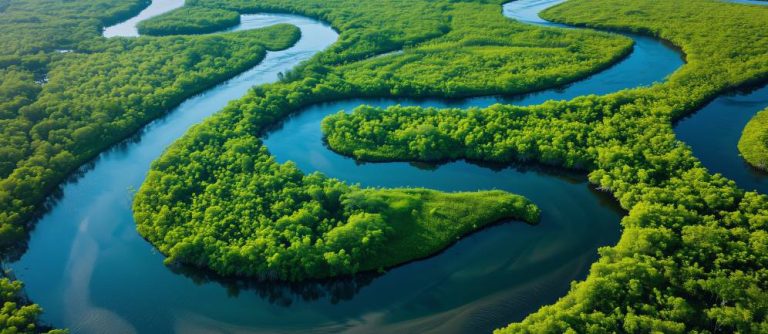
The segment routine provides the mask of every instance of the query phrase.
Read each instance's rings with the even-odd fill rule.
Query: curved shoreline
[[[508,103],[511,101],[521,103],[538,103],[539,99],[546,100],[552,98],[550,93],[563,99],[567,98],[568,94],[574,94],[583,95],[581,90],[579,88],[581,82],[589,82],[593,77],[598,76],[606,71],[603,71],[578,82],[570,85],[566,87],[561,87],[556,89],[552,89],[540,92],[537,92],[526,95],[526,97],[522,97],[518,96],[511,99],[504,97],[484,97],[473,99],[471,99],[478,103],[494,103],[501,102]],[[86,239],[81,239],[84,246],[80,246],[82,249],[79,250],[79,252],[75,252],[76,249],[72,248],[72,253],[89,254],[96,252],[109,253],[110,248],[114,252],[113,246],[115,245],[110,245],[109,238],[100,240],[95,238],[89,240],[88,238],[94,235],[103,235],[104,230],[110,229],[110,226],[104,226],[101,221],[92,225],[88,223],[88,220],[84,220],[79,223],[77,228],[81,230],[77,233],[79,238],[81,236]],[[484,244],[485,242],[478,241],[478,239],[483,240],[483,238],[494,237],[504,236],[511,237],[515,235],[520,232],[518,228],[509,228],[509,226],[499,226],[484,230],[478,234],[483,234],[486,236],[473,235],[466,239],[467,241],[463,240],[457,245],[446,250],[440,257],[451,257],[456,258],[461,256],[463,254],[457,254],[457,252],[477,252],[483,245],[471,245],[472,242]],[[584,180],[575,181],[566,178],[562,179],[554,178],[550,175],[546,175],[541,177],[548,180],[546,181],[552,184],[562,184],[566,186],[570,185],[573,186],[572,189],[580,188],[581,190],[575,193],[571,192],[563,192],[566,196],[570,194],[572,196],[582,196],[590,191],[583,184],[585,183]],[[83,275],[90,269],[90,275],[80,276],[84,280],[89,280],[95,277],[93,276],[100,274],[95,274],[94,269],[96,261],[98,261],[101,259],[94,258],[90,268],[81,264],[73,261],[69,263],[70,269],[78,272]],[[154,127],[160,127],[164,124],[168,125],[170,123],[176,123],[175,117],[178,117],[178,115],[170,116],[167,119],[157,122],[161,124],[154,124],[147,126],[145,131],[141,139],[142,143],[147,141],[152,142],[151,134],[150,136],[148,133],[160,131]],[[405,277],[412,277],[420,271],[418,269],[424,270],[424,266],[429,267],[431,263],[424,263],[429,261],[419,261],[419,263],[415,263],[408,266],[397,269],[401,278],[403,272],[407,273],[410,272],[410,274],[405,274]],[[117,240],[121,240],[125,239],[129,240],[133,240],[135,236],[130,235],[135,234],[135,230],[130,230],[134,228],[133,224],[128,224],[129,229],[126,229],[126,226],[120,226],[119,228],[115,228],[112,232],[117,234]],[[488,305],[488,300],[487,299],[483,300],[479,300],[469,303],[464,303],[465,305],[457,308],[453,308],[436,315],[432,319],[444,317],[445,314],[455,313],[455,310],[463,309],[466,310],[469,305],[473,305],[473,303],[476,307],[478,303]],[[581,263],[581,266],[587,266],[592,262],[588,259],[594,259],[595,255],[594,253],[594,249],[590,248],[592,250],[585,253],[576,258],[576,263]],[[172,287],[176,290],[182,291],[180,287],[186,287],[186,289],[194,289],[194,287],[190,287],[187,279],[182,277],[181,280],[175,279],[168,280],[173,282],[182,283]],[[98,202],[103,200],[108,201],[118,199],[117,203],[125,200],[119,194],[116,198],[112,190],[112,194],[105,199],[100,195],[92,196],[97,200],[94,203],[98,204]],[[435,103],[447,103],[452,106],[456,106],[456,101],[452,101],[446,102],[446,100],[432,99],[427,99],[427,101],[419,99],[417,103],[432,103],[428,101],[439,101]],[[158,264],[157,261],[158,255],[153,253],[151,256],[147,256],[144,253],[145,260],[149,259],[149,264],[154,265]],[[533,286],[538,290],[547,290],[558,289],[552,286],[538,284]],[[88,302],[88,300],[83,301],[81,295],[74,293],[68,296],[69,297],[74,298],[74,301],[81,301],[80,305]],[[389,277],[388,279],[376,281],[378,286],[380,289],[383,281],[385,287],[388,284],[393,284],[393,280]],[[209,283],[208,285],[207,291],[215,290],[213,293],[214,298],[219,297],[221,293],[221,289],[211,288]],[[526,272],[530,272],[530,268],[519,268],[515,271],[518,275],[525,274]],[[81,285],[82,290],[78,291],[85,293],[87,300],[87,295],[90,287]],[[110,312],[110,308],[102,309],[104,308],[98,308],[102,310],[100,311],[95,311],[91,314],[105,314],[102,311]],[[568,277],[574,273],[570,272],[563,275],[554,275],[556,279],[561,279],[565,276]],[[33,236],[33,239],[38,239],[40,238],[39,234],[42,226],[40,226]],[[131,149],[129,143],[129,147],[124,149],[127,151],[121,152],[116,153],[121,154],[129,155]],[[522,179],[526,179],[526,172],[522,172],[519,170],[515,170],[514,173],[520,173]],[[85,179],[77,181],[76,185],[86,183],[92,181],[89,179]],[[238,327],[238,326],[223,324],[220,321],[218,324],[222,327]],[[110,153],[105,153],[101,156],[108,156],[103,159],[105,160],[110,160],[109,155],[113,153],[111,149]],[[105,209],[96,207],[89,209],[94,211],[98,214],[100,210],[104,210]],[[101,299],[99,303],[95,303],[90,306],[94,306],[100,304],[108,303],[109,302]],[[157,268],[152,268],[152,270],[144,271],[139,271],[143,274],[152,272],[157,270]],[[501,294],[496,294],[490,298],[498,301]],[[108,315],[99,315],[100,319],[109,319],[112,318]],[[489,236],[484,234],[489,234],[491,230],[495,231],[498,235],[494,236]],[[125,269],[113,268],[119,273],[126,273]],[[105,212],[105,218],[115,214],[115,212]],[[414,322],[413,318],[409,320],[405,319],[398,323],[401,324],[405,322]],[[513,289],[519,289],[522,287],[527,286],[524,284],[519,284],[521,285],[514,286]],[[127,292],[116,292],[116,294],[122,296],[131,292],[129,291]],[[72,279],[73,279],[71,283],[84,283],[82,282],[77,282],[78,280],[73,275]],[[529,179],[534,178],[539,176],[532,175],[528,172],[527,178]],[[214,320],[212,319],[204,319],[204,321],[200,321],[200,323],[210,323],[210,320]],[[617,218],[616,220],[610,219],[612,225],[619,226],[616,224]],[[566,268],[573,268],[574,266],[571,262],[567,262],[571,264],[564,267]],[[195,314],[198,316],[204,316],[207,318],[207,313]],[[99,164],[103,164],[103,161],[99,161],[95,164],[99,169]],[[596,199],[598,203],[592,205],[602,205],[599,198]],[[93,298],[108,298],[103,296],[93,296]],[[551,300],[544,300],[540,303],[547,303],[551,302]],[[148,265],[145,263],[136,263],[140,268],[142,264],[143,265]],[[230,316],[226,316],[219,314],[222,318],[231,318]],[[495,180],[490,180],[492,185],[498,182]],[[623,61],[611,67],[612,68],[615,66],[619,66],[623,63]],[[210,93],[207,92],[200,95],[204,97]],[[62,209],[60,207],[55,209],[60,213]],[[560,220],[569,219],[566,217],[559,217]],[[46,308],[50,311],[45,314],[47,315],[50,314],[51,307]],[[520,102],[522,98],[530,102]],[[167,268],[163,267],[159,268],[167,272]],[[361,298],[365,299],[365,296],[358,296],[357,300]],[[33,297],[34,300],[39,300],[41,299],[34,296]],[[508,243],[508,240],[500,240],[504,243]],[[118,320],[113,320],[116,324],[121,322]],[[507,322],[514,319],[506,319],[503,321]],[[85,214],[84,218],[88,218],[89,214]],[[151,299],[155,299],[158,297],[153,295]],[[336,324],[332,326],[340,326],[345,327],[342,325]],[[216,108],[211,111],[216,111],[221,108]],[[518,179],[509,181],[520,181],[519,177]],[[111,235],[112,238],[115,239],[116,235]],[[105,275],[102,268],[101,275]],[[499,232],[500,228],[506,231]],[[538,308],[538,305],[535,305],[533,309]],[[421,320],[419,321],[424,321],[423,318],[416,318]],[[606,243],[610,243],[612,241],[606,240]],[[150,289],[155,288],[152,286],[148,286]],[[65,188],[71,188],[68,184]],[[54,215],[57,213],[50,213],[49,215]],[[130,325],[132,321],[128,321],[128,325]],[[101,285],[105,284],[105,282],[100,282]],[[75,259],[77,257],[73,256],[71,259]],[[115,275],[117,274],[111,273],[108,275]],[[236,81],[236,78],[229,81]],[[65,194],[67,193],[67,189],[64,190]],[[469,242],[471,246],[466,246]],[[392,276],[390,272],[387,276]],[[608,211],[612,210],[614,209],[609,208]],[[535,298],[535,296],[533,297],[527,296],[530,298]],[[45,316],[43,317],[47,319],[49,317]],[[78,261],[83,260],[81,257]],[[125,159],[123,161],[131,161]],[[48,228],[51,226],[47,226],[44,228]],[[89,259],[89,257],[85,257],[85,259]],[[563,274],[561,269],[559,272]],[[46,282],[38,282],[43,284]],[[153,315],[153,317],[157,317],[157,315]],[[340,327],[332,327],[337,329]],[[461,172],[461,169],[456,170]],[[78,195],[74,195],[75,197],[80,196]],[[80,210],[75,210],[76,213]],[[146,244],[141,245],[146,247]],[[45,303],[40,302],[45,306]],[[570,92],[564,94],[563,92]],[[104,191],[103,188],[99,190]],[[592,197],[593,200],[597,198]],[[528,245],[529,248],[533,246]],[[233,302],[233,304],[239,304],[237,303]],[[215,314],[218,312],[211,312]],[[137,269],[135,268],[128,268],[131,269]],[[259,65],[258,68],[263,65]],[[498,175],[494,176],[498,178]],[[116,190],[122,190],[121,188]],[[14,264],[15,267],[18,264]],[[549,276],[553,276],[550,273]],[[187,294],[190,291],[186,291]],[[361,305],[355,305],[358,307]],[[267,320],[266,323],[270,323]],[[66,202],[67,197],[65,197]],[[531,287],[531,285],[527,285],[528,286]],[[499,326],[493,325],[495,327]],[[548,261],[551,262],[551,259]],[[130,277],[130,274],[127,275]],[[222,84],[221,86],[226,84]],[[180,109],[180,107],[176,109]],[[168,273],[162,274],[164,275]],[[575,279],[579,277],[573,278]],[[111,283],[107,283],[108,285]],[[171,288],[170,286],[167,288]],[[189,303],[190,301],[186,301]]]
[[[106,328],[129,331],[134,326],[121,315],[100,306],[93,299],[114,295],[113,290],[103,296],[89,294],[90,283],[98,268],[97,262],[105,257],[100,248],[130,248],[141,253],[133,258],[143,258],[145,265],[162,267],[153,250],[146,248],[146,242],[138,236],[131,218],[129,189],[139,187],[151,163],[162,151],[191,126],[223,108],[226,103],[243,95],[255,84],[277,81],[279,72],[285,72],[335,42],[338,34],[324,23],[295,15],[266,14],[262,15],[249,15],[239,30],[269,26],[279,22],[292,24],[302,29],[302,39],[289,49],[275,52],[268,52],[263,61],[252,68],[202,93],[189,98],[164,116],[143,127],[137,135],[100,154],[93,163],[82,167],[73,180],[62,185],[61,196],[40,220],[31,236],[28,251],[11,266],[19,279],[25,282],[28,296],[47,310],[41,318],[45,322],[67,327],[76,332],[102,332]],[[91,203],[91,210],[82,211],[82,203]],[[176,275],[163,268],[163,274]],[[106,229],[114,232],[105,234]]]
[[[739,91],[721,95],[711,101],[693,113],[674,124],[674,130],[677,138],[691,147],[695,156],[701,160],[704,165],[714,173],[721,173],[729,179],[735,181],[739,187],[748,191],[755,190],[763,194],[768,194],[768,174],[755,168],[747,163],[740,155],[737,145],[743,129],[753,116],[768,106],[768,85],[764,85],[745,91]]]
[[[135,37],[139,36],[138,30],[136,26],[139,22],[165,13],[181,7],[185,4],[185,0],[166,0],[162,2],[155,0],[150,3],[150,5],[141,10],[139,13],[125,21],[104,28],[103,32],[103,36],[108,38],[113,37]]]
[[[768,114],[764,109],[755,115],[745,126],[738,144],[738,148],[745,161],[755,168],[759,170],[765,171],[768,160],[768,147],[766,147],[766,131],[768,128]]]

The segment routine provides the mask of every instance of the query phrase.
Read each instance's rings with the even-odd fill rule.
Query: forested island
[[[738,148],[744,158],[748,163],[756,168],[763,170],[768,169],[768,111],[764,110],[753,117],[744,129],[738,144]]]
[[[134,204],[139,231],[175,261],[210,268],[219,273],[296,280],[384,268],[433,254],[473,228],[459,228],[441,241],[422,243],[431,247],[405,252],[391,260],[381,251],[367,250],[367,231],[346,227],[365,215],[369,220],[383,209],[360,210],[343,204],[349,186],[318,176],[305,176],[293,166],[276,164],[257,137],[282,117],[307,104],[324,100],[358,96],[428,96],[433,95],[466,96],[488,91],[515,93],[556,85],[582,77],[614,62],[631,50],[631,41],[623,37],[594,32],[562,33],[554,29],[534,27],[510,21],[498,16],[498,5],[461,4],[453,6],[442,4],[444,14],[435,13],[434,24],[408,28],[408,33],[428,36],[442,30],[449,31],[445,36],[407,49],[403,54],[352,62],[363,54],[375,54],[376,48],[361,49],[340,58],[327,58],[328,52],[299,69],[285,75],[281,83],[259,87],[178,141],[154,165]],[[432,221],[450,218],[461,226],[482,226],[509,216],[535,223],[536,209],[523,201],[508,206],[509,213],[488,216],[469,213],[466,203],[481,203],[493,193],[476,198],[466,193],[463,197],[433,194],[408,205],[415,212],[407,220],[427,226]],[[355,13],[363,20],[376,22],[409,10],[386,6],[376,9],[340,2],[326,6],[342,13]],[[425,216],[418,207],[434,207],[431,198],[446,202],[445,207],[456,207],[461,214],[442,213],[444,218]],[[330,244],[324,234],[344,230],[357,246]],[[358,38],[374,28],[375,24],[357,24],[355,29],[343,30],[339,39]],[[402,238],[411,232],[394,228],[394,222],[404,219],[391,219],[392,237],[388,244],[409,244]],[[268,1],[256,8],[222,2],[219,7],[243,11],[272,10]],[[401,195],[381,197],[383,203],[372,207],[392,207],[410,192],[389,190]],[[196,227],[217,225],[225,221],[225,226],[210,232],[197,231]],[[248,240],[253,236],[269,235],[273,225],[280,227],[273,232],[283,236]],[[511,77],[492,77],[500,65]],[[445,80],[456,73],[473,73],[460,80]],[[227,217],[207,214],[214,204]],[[474,207],[479,214],[486,207],[504,207],[488,203]],[[383,51],[401,47],[402,43],[388,42]],[[247,257],[253,269],[238,266]],[[347,260],[351,248],[362,250]],[[319,188],[336,188],[308,196]],[[261,192],[268,185],[281,191]],[[245,226],[253,226],[254,232],[240,231]],[[548,60],[538,58],[543,53],[549,54]],[[337,265],[338,258],[344,259],[342,268]],[[448,26],[447,14],[455,17]],[[297,194],[287,191],[295,186]],[[461,50],[468,42],[472,47]],[[505,195],[493,201],[504,201]]]
[[[574,286],[570,295],[500,332],[587,332],[597,327],[605,330],[683,332],[724,326],[738,332],[762,332],[767,322],[760,304],[766,295],[763,277],[766,271],[765,232],[766,196],[743,191],[720,175],[711,175],[673,135],[670,123],[721,91],[765,79],[766,41],[745,31],[745,24],[757,32],[768,17],[747,22],[742,19],[746,8],[705,2],[633,2],[592,0],[568,2],[543,13],[546,18],[567,23],[644,32],[672,41],[685,51],[688,64],[665,83],[601,97],[594,96],[526,108],[500,105],[481,110],[429,109],[394,107],[384,110],[361,106],[350,114],[340,113],[323,121],[329,144],[338,152],[369,160],[420,160],[467,159],[491,161],[531,161],[590,170],[589,180],[600,188],[613,193],[629,214],[622,222],[625,233],[617,246],[603,249],[587,280]],[[727,39],[749,62],[732,57],[733,46],[713,44],[711,36],[695,34],[718,24],[718,31],[740,32],[744,35]],[[618,9],[639,8],[630,15],[614,15]],[[739,284],[741,293],[733,294],[732,284]]]
[[[440,162],[465,159],[480,163],[545,165],[584,172],[596,190],[610,194],[626,212],[617,245],[602,248],[586,279],[572,284],[567,295],[498,333],[662,332],[667,333],[768,332],[768,196],[741,189],[723,175],[711,173],[673,133],[672,124],[722,93],[768,82],[768,9],[710,0],[571,0],[542,12],[543,18],[568,25],[602,30],[542,27],[509,20],[498,13],[503,0],[432,1],[268,0],[189,0],[183,7],[138,24],[142,38],[102,38],[100,28],[134,15],[147,4],[141,1],[105,0],[58,3],[22,0],[0,2],[0,30],[14,32],[0,36],[0,225],[0,245],[5,259],[22,252],[34,219],[47,197],[77,168],[185,100],[261,62],[268,51],[287,49],[302,37],[297,27],[285,25],[232,33],[214,33],[238,24],[241,13],[286,12],[324,20],[339,32],[339,41],[298,67],[281,74],[278,82],[257,87],[178,139],[155,162],[132,202],[138,232],[166,257],[166,264],[197,267],[224,276],[264,280],[297,281],[353,275],[365,271],[381,271],[435,254],[470,233],[498,222],[513,220],[536,224],[541,210],[526,197],[502,191],[447,192],[418,188],[372,188],[348,183],[277,161],[263,144],[263,136],[293,113],[322,102],[365,97],[451,98],[529,93],[572,83],[612,66],[634,50],[631,38],[606,31],[634,32],[666,40],[684,51],[686,64],[663,82],[600,96],[592,95],[529,106],[503,104],[471,109],[390,106],[382,109],[365,105],[327,117],[321,126],[328,145],[336,152],[364,161]],[[21,282],[2,277],[0,326],[11,332],[33,333],[51,330],[37,321],[42,310],[23,297]],[[739,149],[750,164],[764,168],[766,143],[763,111],[745,129]]]
[[[139,33],[143,35],[150,35],[154,36],[171,35],[200,34],[216,32],[228,28],[232,27],[240,23],[240,13],[233,11],[202,7],[185,7],[153,18],[149,20],[140,22],[137,26]]]

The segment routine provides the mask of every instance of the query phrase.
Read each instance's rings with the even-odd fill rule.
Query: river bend
[[[399,163],[360,164],[330,151],[322,144],[319,123],[325,115],[353,108],[363,103],[383,107],[394,104],[445,107],[484,107],[495,103],[536,104],[552,99],[567,99],[586,94],[603,94],[661,81],[684,63],[679,52],[651,38],[629,34],[636,42],[633,52],[621,62],[593,76],[567,86],[519,96],[505,97],[494,96],[459,100],[359,99],[315,105],[299,112],[266,137],[264,142],[279,161],[293,160],[305,172],[315,171],[365,186],[421,186],[446,191],[500,189],[527,196],[543,209],[542,224],[531,226],[515,222],[493,226],[465,238],[437,256],[390,270],[384,275],[302,284],[284,284],[213,280],[198,272],[177,273],[162,265],[163,256],[137,234],[130,209],[132,189],[138,189],[151,164],[169,144],[231,100],[242,97],[251,86],[275,81],[277,76],[335,42],[339,35],[323,23],[293,15],[244,15],[238,30],[257,28],[278,23],[290,23],[302,29],[302,39],[288,51],[270,52],[262,63],[236,77],[184,102],[163,118],[148,125],[138,136],[104,153],[73,180],[63,186],[61,196],[33,231],[26,255],[11,265],[19,279],[24,280],[29,297],[46,309],[42,319],[57,326],[70,328],[74,333],[263,332],[422,332],[428,329],[438,332],[486,332],[517,320],[567,293],[570,281],[584,278],[598,247],[616,243],[620,234],[618,221],[623,214],[611,198],[590,189],[584,175],[534,167],[516,166],[488,168],[461,161],[438,166]],[[503,5],[505,16],[530,23],[556,26],[538,18],[538,12],[563,0],[520,0]],[[156,1],[136,17],[105,30],[105,36],[136,36],[135,23],[183,5],[183,0]]]

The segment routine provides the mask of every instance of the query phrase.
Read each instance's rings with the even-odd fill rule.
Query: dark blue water
[[[768,107],[768,86],[745,92],[737,92],[721,96],[717,98],[691,116],[678,122],[675,127],[676,134],[679,139],[691,146],[694,153],[711,172],[719,173],[736,182],[738,186],[746,190],[756,190],[761,193],[768,194],[768,174],[757,170],[746,163],[739,154],[737,146],[743,129],[751,118],[758,112]]]
[[[355,100],[312,106],[285,122],[282,128],[268,135],[266,144],[279,161],[293,160],[306,172],[318,170],[347,181],[370,186],[420,186],[449,191],[461,190],[502,189],[527,196],[543,209],[542,223],[533,227],[515,221],[495,226],[467,237],[435,257],[402,266],[381,275],[294,285],[213,279],[199,272],[174,272],[162,264],[163,257],[137,235],[130,208],[132,189],[138,189],[150,164],[176,138],[230,101],[243,95],[249,87],[276,80],[276,76],[336,41],[336,32],[321,23],[288,15],[244,16],[243,27],[258,27],[283,21],[302,28],[302,41],[287,51],[270,53],[265,61],[248,72],[182,104],[163,119],[150,125],[138,138],[105,153],[76,180],[64,186],[62,196],[36,226],[27,253],[11,267],[26,284],[29,296],[46,309],[43,319],[55,325],[70,328],[76,333],[261,332],[486,332],[517,320],[564,295],[571,281],[584,278],[598,247],[615,243],[620,234],[618,221],[623,214],[609,197],[589,189],[584,175],[531,167],[486,168],[463,162],[434,166],[395,163],[359,165],[326,149],[320,140],[319,121],[326,115],[342,109],[350,110],[362,103],[383,106],[398,104],[444,107],[487,106],[494,103],[536,104],[551,99],[567,99],[586,94],[601,94],[660,81],[683,63],[679,54],[655,40],[635,36],[635,52],[616,66],[570,86],[517,97],[485,97],[458,101],[432,100]],[[534,23],[539,10],[561,1],[520,0],[503,6],[505,15]],[[109,30],[116,36],[132,36],[135,23]],[[148,17],[163,12],[159,10],[144,15]]]
[[[230,80],[186,101],[162,119],[147,126],[140,135],[103,154],[90,166],[83,169],[81,177],[63,186],[61,197],[38,223],[29,243],[29,249],[19,261],[11,265],[17,277],[25,282],[28,296],[45,308],[43,320],[57,326],[70,328],[74,333],[166,333],[185,329],[179,326],[192,326],[193,321],[179,319],[226,319],[233,316],[260,321],[250,315],[251,309],[248,298],[236,299],[247,304],[232,303],[226,288],[214,283],[200,286],[189,278],[174,273],[162,265],[162,256],[136,233],[130,205],[133,191],[141,185],[152,161],[167,147],[194,125],[224,107],[227,102],[242,97],[253,85],[276,81],[279,73],[287,71],[335,42],[339,34],[325,24],[299,16],[266,14],[262,15],[244,15],[239,31],[281,23],[293,24],[302,30],[302,39],[294,46],[284,51],[268,53],[262,63]],[[131,28],[109,29],[104,32],[114,31],[113,36],[130,36]],[[272,319],[265,314],[267,324]],[[257,297],[259,304],[266,301]]]

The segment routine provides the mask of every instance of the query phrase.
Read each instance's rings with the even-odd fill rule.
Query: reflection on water
[[[352,276],[331,279],[300,282],[283,282],[261,281],[250,279],[222,277],[210,271],[181,266],[169,268],[175,273],[185,276],[197,284],[201,285],[213,282],[219,284],[225,288],[229,297],[237,297],[242,293],[255,293],[260,297],[272,304],[284,307],[288,307],[297,301],[311,302],[323,299],[327,300],[332,304],[351,299],[364,287],[370,284],[380,274],[374,273],[364,273]]]
[[[612,244],[618,239],[621,212],[612,199],[589,188],[582,174],[532,166],[487,166],[461,161],[430,165],[406,163],[362,164],[328,151],[320,138],[319,123],[323,116],[342,109],[350,110],[362,103],[385,106],[395,103],[439,107],[487,106],[494,103],[536,104],[549,99],[566,99],[590,93],[600,94],[660,81],[682,64],[679,53],[651,39],[637,37],[633,54],[612,68],[566,87],[515,97],[488,97],[459,100],[402,100],[382,99],[353,100],[315,105],[290,118],[264,140],[279,161],[292,160],[305,171],[319,171],[344,180],[371,186],[420,186],[449,191],[502,189],[527,196],[543,209],[542,220],[536,227],[516,222],[498,224],[466,237],[437,256],[393,269],[384,274],[373,274],[300,284],[291,284],[218,278],[204,272],[163,266],[163,256],[137,235],[130,208],[133,189],[138,189],[151,162],[190,127],[247,92],[250,86],[276,80],[278,73],[286,71],[336,40],[337,34],[327,26],[307,19],[283,15],[244,16],[240,29],[283,22],[300,26],[303,39],[289,51],[270,53],[260,66],[185,102],[166,117],[148,126],[140,135],[103,154],[72,183],[67,183],[31,237],[29,251],[12,266],[18,277],[26,282],[28,295],[46,309],[43,319],[78,333],[121,332],[157,333],[180,332],[430,332],[486,332],[514,321],[565,294],[571,280],[583,279],[600,246]],[[505,5],[505,14],[513,13],[537,0],[522,0]],[[538,10],[550,4],[541,1]]]

